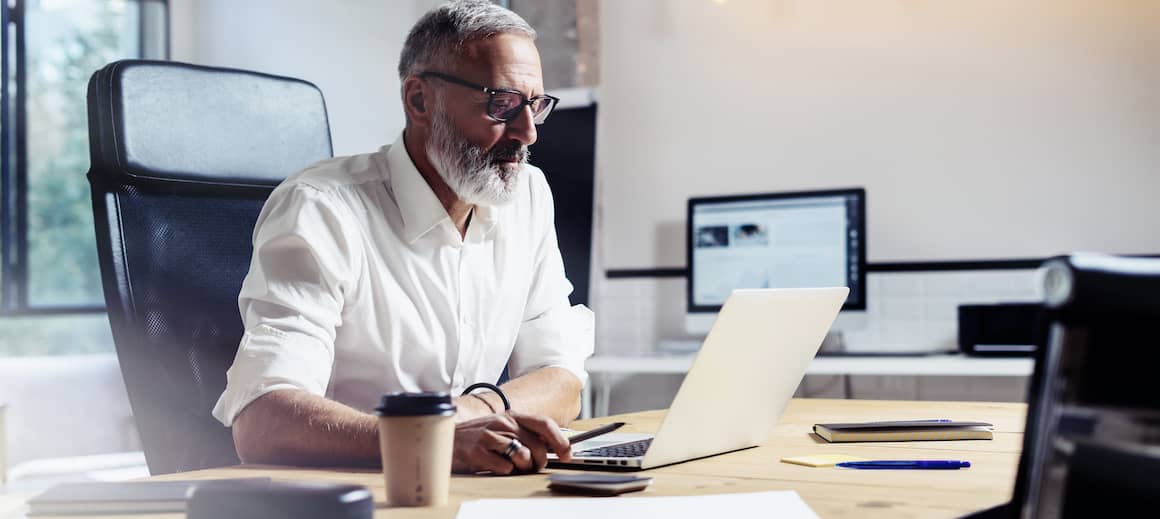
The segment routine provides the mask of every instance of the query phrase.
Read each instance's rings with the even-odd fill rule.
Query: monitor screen
[[[865,191],[861,189],[838,190],[698,198],[689,199],[687,220],[688,308],[690,312],[716,312],[734,288],[789,288],[845,286],[851,289],[843,310],[865,310]]]

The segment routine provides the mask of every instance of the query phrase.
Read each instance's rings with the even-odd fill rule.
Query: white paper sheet
[[[692,496],[656,497],[607,497],[585,498],[567,497],[524,499],[489,499],[464,502],[458,512],[456,519],[477,519],[503,517],[541,517],[555,519],[590,519],[602,517],[633,517],[640,518],[661,517],[668,519],[719,517],[739,518],[752,517],[788,519],[819,519],[816,515],[794,491],[773,491],[769,492]]]

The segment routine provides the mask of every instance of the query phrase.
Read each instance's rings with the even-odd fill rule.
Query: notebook
[[[572,461],[562,462],[549,453],[549,466],[613,470],[643,470],[761,445],[766,442],[798,386],[849,292],[846,287],[830,288],[760,289],[734,289],[725,302],[655,435],[612,433],[573,445]]]
[[[852,423],[814,424],[814,432],[829,442],[915,441],[942,440],[993,439],[993,425],[989,423],[945,420],[915,420],[913,421],[887,421]]]
[[[183,513],[189,496],[197,486],[210,485],[267,484],[272,480],[267,477],[216,480],[98,482],[75,482],[58,484],[28,501],[28,516],[90,514]]]

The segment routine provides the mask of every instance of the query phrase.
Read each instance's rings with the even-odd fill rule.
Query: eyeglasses
[[[486,113],[492,119],[498,122],[506,122],[518,116],[525,106],[531,107],[534,123],[538,125],[544,122],[559,101],[559,98],[548,95],[542,95],[529,98],[520,92],[514,90],[500,89],[495,89],[469,82],[453,76],[437,72],[424,72],[417,75],[421,78],[434,77],[447,82],[484,92],[489,96]]]

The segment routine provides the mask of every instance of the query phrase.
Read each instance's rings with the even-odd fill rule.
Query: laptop
[[[643,470],[757,446],[769,438],[847,297],[847,287],[830,288],[760,289],[736,289],[726,300],[655,435],[612,433],[573,445],[573,461],[564,464],[549,453],[549,465],[553,467],[628,470]]]

